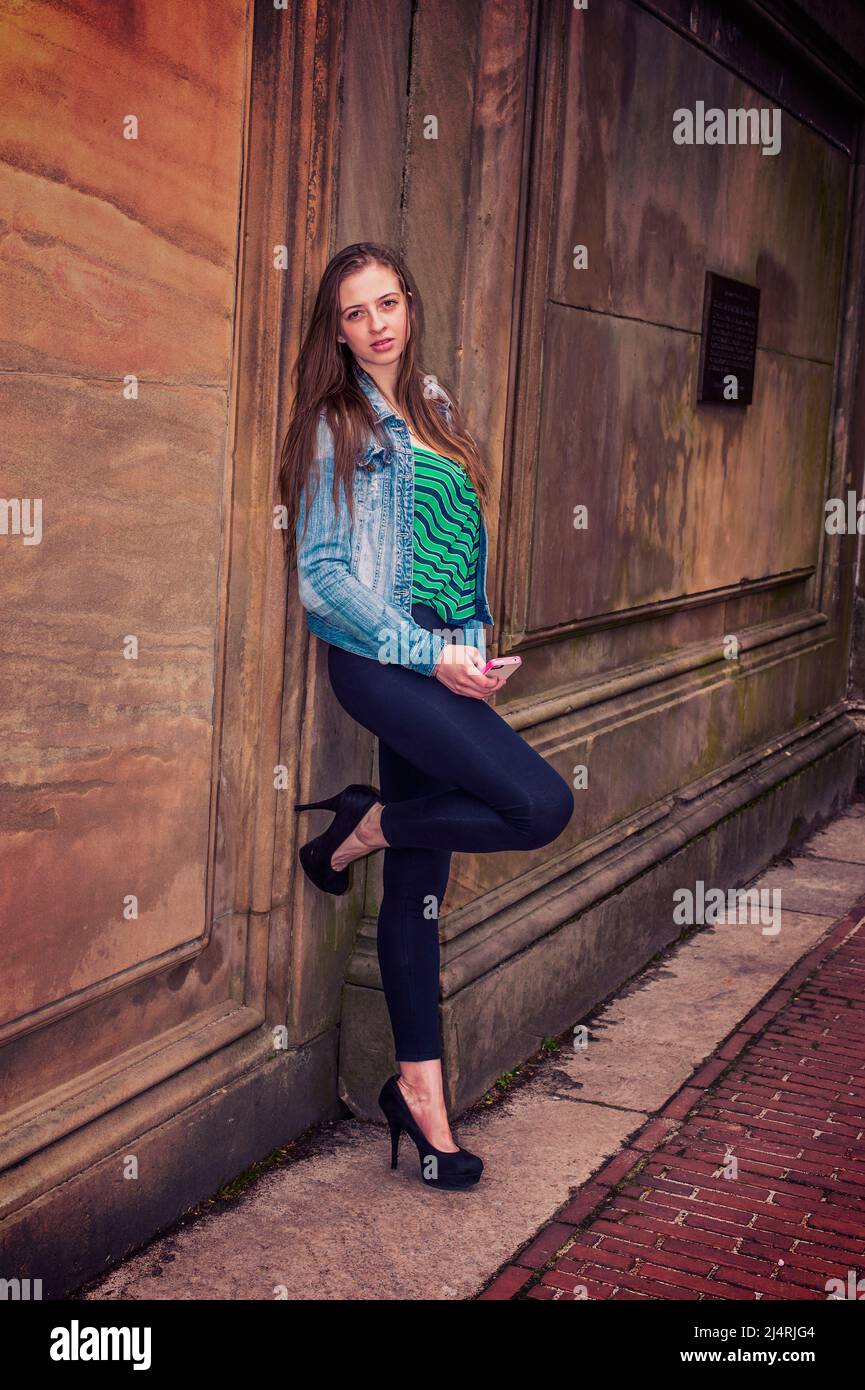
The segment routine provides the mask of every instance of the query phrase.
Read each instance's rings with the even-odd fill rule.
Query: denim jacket
[[[305,609],[308,629],[327,642],[384,663],[394,662],[430,677],[451,635],[445,624],[430,633],[411,617],[413,563],[414,457],[407,424],[391,410],[369,374],[355,363],[356,378],[384,427],[391,447],[383,448],[371,435],[365,453],[367,468],[357,465],[354,477],[354,526],[350,518],[343,484],[339,489],[339,515],[335,519],[332,493],[335,465],[333,436],[323,409],[319,416],[317,441],[318,489],[312,503],[306,537],[300,542],[307,506],[307,486],[302,487],[296,531],[299,598]],[[494,623],[486,590],[488,539],[482,514],[476,593],[476,616],[461,623],[464,643],[474,645],[486,661],[485,625]],[[450,404],[439,387],[444,416],[450,419]]]

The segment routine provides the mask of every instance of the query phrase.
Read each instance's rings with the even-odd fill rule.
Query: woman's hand
[[[443,651],[433,673],[434,677],[456,693],[473,698],[484,699],[499,689],[505,683],[505,679],[492,673],[484,675],[483,668],[485,664],[478,649],[473,645],[462,643],[450,643]]]

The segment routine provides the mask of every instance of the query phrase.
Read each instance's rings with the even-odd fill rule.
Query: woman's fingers
[[[483,699],[498,691],[505,682],[502,678],[487,675],[481,680],[470,679],[463,687],[465,693]]]
[[[484,699],[498,690],[505,681],[492,673],[484,673],[484,662],[478,649],[472,645],[454,644],[444,648],[434,673],[439,680],[456,693],[473,698]]]

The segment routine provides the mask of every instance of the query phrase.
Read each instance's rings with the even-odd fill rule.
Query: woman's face
[[[339,286],[340,319],[339,342],[345,342],[365,369],[398,363],[410,333],[408,304],[395,272],[387,265],[371,264],[345,277]],[[384,339],[383,347],[374,345]]]

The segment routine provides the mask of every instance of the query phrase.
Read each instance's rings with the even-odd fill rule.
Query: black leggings
[[[393,663],[387,664],[328,645],[328,671],[334,694],[349,716],[378,737],[379,783],[384,805],[380,824],[389,847],[384,850],[383,895],[378,918],[377,948],[384,991],[392,1026],[397,1061],[421,1061],[441,1057],[438,1014],[440,956],[438,918],[448,881],[452,851],[496,852],[543,847],[561,834],[573,814],[574,798],[568,783],[486,701],[456,694],[436,679]],[[411,611],[416,622],[427,630],[446,630],[441,618],[429,605],[415,603]]]

